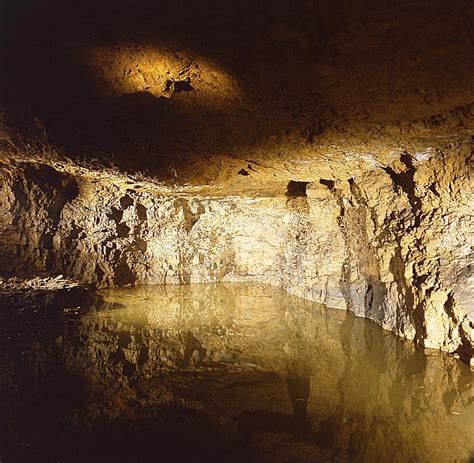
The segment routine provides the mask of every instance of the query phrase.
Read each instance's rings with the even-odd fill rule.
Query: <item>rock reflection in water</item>
[[[140,461],[139,457],[170,458],[174,461],[249,461],[460,462],[474,458],[474,405],[471,370],[450,356],[432,353],[428,356],[370,322],[289,296],[273,287],[221,284],[117,289],[104,292],[104,300],[85,313],[67,316],[25,337],[9,340],[0,355],[2,406],[3,461],[75,461],[112,458],[116,461]]]

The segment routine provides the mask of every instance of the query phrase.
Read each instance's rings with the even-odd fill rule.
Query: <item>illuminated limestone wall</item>
[[[10,183],[3,196],[5,210],[3,236],[4,274],[62,273],[85,282],[106,286],[140,283],[173,283],[257,280],[287,287],[290,291],[309,298],[326,302],[329,306],[345,307],[344,299],[339,289],[340,269],[345,257],[344,238],[338,226],[338,199],[324,186],[320,184],[315,192],[319,197],[288,197],[284,194],[273,197],[240,197],[170,196],[121,184],[78,178],[43,165],[29,165],[21,168],[8,179]]]
[[[440,153],[432,159],[406,155],[392,168],[374,170],[343,180],[320,179],[309,183],[290,183],[288,187],[271,195],[213,195],[170,192],[150,182],[137,182],[120,175],[103,175],[83,169],[69,169],[29,163],[3,166],[1,242],[2,275],[7,276],[63,275],[104,287],[144,283],[171,283],[237,281],[258,281],[281,287],[290,293],[375,320],[384,327],[427,346],[455,350],[469,357],[473,335],[472,275],[473,203],[468,151],[463,148],[449,153]]]

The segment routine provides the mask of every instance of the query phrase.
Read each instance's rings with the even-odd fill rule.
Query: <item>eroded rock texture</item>
[[[177,6],[155,0],[123,2],[74,2],[74,9],[62,2],[37,3],[7,2],[5,11],[12,20],[5,25],[8,65],[1,75],[6,113],[2,120],[1,271],[4,276],[63,275],[102,286],[150,283],[257,281],[280,286],[291,293],[376,320],[382,326],[426,346],[456,351],[467,360],[472,357],[473,324],[473,218],[472,149],[474,92],[472,66],[474,9],[470,1],[411,1],[263,2],[182,2]],[[32,81],[29,77],[34,68],[44,69]],[[18,23],[24,29],[21,41],[17,39]]]
[[[282,287],[291,293],[375,320],[384,327],[427,346],[467,352],[472,341],[472,249],[473,219],[470,213],[473,203],[466,152],[448,154],[441,153],[428,160],[419,161],[407,154],[402,157],[397,171],[383,168],[346,181],[321,179],[317,182],[289,187],[285,195],[260,197],[167,195],[148,190],[144,184],[130,184],[63,172],[38,164],[17,164],[15,170],[4,169],[2,241],[3,275],[62,274],[78,280],[103,286],[143,283],[172,283],[238,281],[259,281]]]

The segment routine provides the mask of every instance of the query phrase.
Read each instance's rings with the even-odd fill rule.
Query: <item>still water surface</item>
[[[364,462],[470,462],[474,457],[474,414],[473,375],[468,367],[450,356],[431,352],[427,355],[368,321],[290,296],[278,289],[256,285],[222,284],[216,285],[150,286],[103,291],[103,300],[79,309],[69,304],[30,312],[27,307],[15,316],[12,311],[2,313],[0,364],[0,461],[75,461]]]

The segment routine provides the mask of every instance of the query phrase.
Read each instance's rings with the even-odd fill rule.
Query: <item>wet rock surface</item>
[[[278,289],[258,285],[224,284],[144,287],[105,291],[100,301],[79,313],[61,310],[62,318],[48,308],[49,319],[36,313],[37,325],[29,337],[17,337],[1,343],[0,424],[2,461],[138,461],[159,456],[176,461],[363,461],[469,462],[474,450],[472,429],[474,406],[471,371],[466,365],[444,354],[426,354],[369,321],[288,295]],[[24,325],[20,316],[2,312],[2,328],[6,323]]]
[[[104,287],[130,284],[237,281],[263,282],[284,288],[290,293],[374,320],[385,328],[423,345],[458,353],[468,364],[472,358],[474,294],[472,280],[473,201],[470,151],[461,147],[456,151],[435,153],[428,159],[405,154],[394,167],[379,168],[345,180],[318,179],[311,182],[290,181],[282,192],[234,194],[174,189],[147,180],[60,163],[54,168],[33,162],[6,162],[3,171],[1,242],[2,274],[9,276],[64,275],[77,281]]]
[[[0,212],[0,277],[39,278],[63,275],[78,282],[107,287],[146,283],[249,281],[268,283],[302,297],[363,316],[423,347],[441,348],[472,364],[474,331],[473,214],[474,204],[472,138],[474,134],[473,38],[474,6],[470,0],[404,0],[266,1],[214,0],[167,2],[159,0],[71,1],[5,1],[0,76]]]

